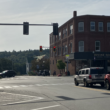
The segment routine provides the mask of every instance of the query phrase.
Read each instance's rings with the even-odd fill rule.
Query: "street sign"
[[[66,58],[70,57],[69,56],[69,55],[70,54],[66,55]]]

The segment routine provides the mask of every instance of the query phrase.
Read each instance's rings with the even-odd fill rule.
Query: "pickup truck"
[[[105,86],[107,90],[110,90],[110,74],[106,74],[104,78]]]

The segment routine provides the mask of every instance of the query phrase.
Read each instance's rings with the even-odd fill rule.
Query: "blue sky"
[[[18,23],[22,24],[22,23],[27,21],[28,22],[31,24],[47,24],[56,23],[56,21],[59,25],[60,26],[68,20],[73,17],[73,11],[76,10],[78,16],[81,15],[87,14],[100,15],[109,15],[110,17],[110,11],[109,13],[110,7],[110,0],[0,0],[0,23]],[[31,50],[38,49],[40,45],[44,46],[49,47],[49,35],[52,31],[52,26],[48,27],[44,26],[30,26],[29,29],[29,35],[23,35],[23,26],[1,26],[0,24],[0,52],[5,51],[14,51],[12,50],[21,51],[31,49]]]

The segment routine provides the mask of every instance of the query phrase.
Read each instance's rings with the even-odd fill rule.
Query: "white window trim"
[[[98,30],[99,32],[103,32],[103,22],[98,22]],[[102,23],[102,30],[100,30],[99,25],[99,23]]]
[[[78,22],[78,32],[84,32],[84,22]],[[83,30],[80,30],[80,27],[83,27]],[[81,25],[81,23],[82,23],[82,24]]]
[[[99,50],[96,50],[96,42],[99,42],[99,45],[100,43],[100,41],[95,41],[95,51],[100,51],[101,49],[100,50],[100,45],[99,46]]]
[[[78,45],[79,49],[79,52],[84,52],[84,41],[79,41]],[[80,42],[83,42],[83,46],[80,46]],[[83,47],[83,50],[80,50],[81,47]]]
[[[70,25],[70,34],[73,34],[73,25]]]
[[[59,41],[61,38],[61,32],[59,32]]]
[[[108,26],[109,28],[110,26],[110,22],[107,22],[107,32],[110,32],[110,30],[108,30]],[[109,23],[109,26],[108,25]]]
[[[95,23],[96,22],[92,21],[90,23],[90,31],[95,31]],[[91,29],[92,26],[94,26],[94,29]],[[94,25],[91,25],[91,23],[94,23]]]

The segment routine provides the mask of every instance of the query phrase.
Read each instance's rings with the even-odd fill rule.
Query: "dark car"
[[[12,70],[6,70],[4,71],[0,74],[2,78],[3,77],[14,77],[16,74],[16,72]]]
[[[50,74],[48,70],[44,70],[42,74],[44,76],[50,76]]]
[[[41,70],[39,70],[38,76],[42,76],[43,71]]]

